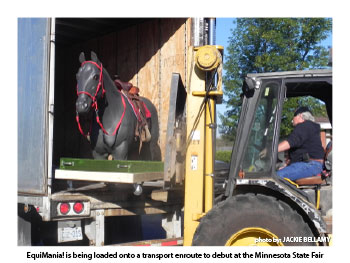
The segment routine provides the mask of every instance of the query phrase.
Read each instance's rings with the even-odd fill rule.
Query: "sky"
[[[224,47],[224,58],[225,56],[225,51],[228,45],[228,40],[231,34],[231,29],[235,28],[233,24],[234,18],[216,18],[216,44]],[[224,113],[226,109],[226,105],[223,103],[217,105],[217,113],[224,114]],[[218,127],[221,123],[221,121],[219,117],[219,114],[217,114],[217,119]],[[220,135],[219,128],[217,129],[217,133],[218,137]],[[225,74],[225,70],[223,70],[223,75]],[[225,100],[225,96],[224,94],[224,98]]]
[[[224,17],[220,17],[222,18],[216,18],[216,45],[220,45],[224,47],[224,58],[225,56],[225,51],[228,45],[228,41],[231,34],[231,30],[234,29],[234,23],[233,25],[234,18]],[[217,113],[219,113],[224,114],[224,113],[226,109],[226,105],[223,103],[217,105]],[[330,35],[327,39],[322,42],[322,43],[325,47],[329,47],[332,46],[332,35]],[[219,126],[221,123],[219,116],[218,118],[217,116],[217,121]],[[219,127],[217,130],[217,134],[219,137]],[[225,70],[223,70],[223,75],[225,74]],[[225,93],[224,95],[224,100],[225,98]]]

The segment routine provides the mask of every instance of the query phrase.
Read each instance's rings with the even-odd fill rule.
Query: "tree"
[[[328,37],[332,28],[332,23],[331,19],[323,18],[240,18],[235,20],[235,29],[230,31],[233,33],[229,39],[229,45],[225,53],[226,57],[224,67],[226,72],[223,78],[224,88],[227,98],[225,101],[227,110],[224,115],[220,114],[219,116],[221,120],[220,131],[224,138],[234,141],[240,110],[241,100],[240,96],[241,92],[242,81],[247,73],[256,73],[297,70],[322,68],[327,66],[329,51],[319,43]],[[320,102],[312,98],[307,98],[307,102],[314,112],[324,116],[325,113]],[[289,100],[286,105],[292,109],[306,101],[305,99],[295,98]],[[287,118],[284,119],[282,125],[282,136],[290,131],[283,123],[290,123],[290,113],[286,113]]]

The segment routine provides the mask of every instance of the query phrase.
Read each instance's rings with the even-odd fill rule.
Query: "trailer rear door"
[[[50,19],[46,18],[22,18],[18,20],[18,193],[27,194],[45,195],[47,192],[47,150],[48,143],[47,139],[48,131],[48,101],[49,67]]]

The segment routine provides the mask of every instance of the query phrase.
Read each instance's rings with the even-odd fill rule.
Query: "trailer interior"
[[[54,109],[54,120],[52,165],[53,171],[59,168],[61,157],[92,159],[89,142],[79,132],[75,118],[76,82],[75,75],[80,66],[79,59],[80,52],[84,52],[88,61],[92,50],[96,53],[111,77],[118,75],[121,80],[131,82],[140,88],[142,96],[149,98],[157,107],[160,121],[160,135],[158,147],[152,150],[156,153],[157,160],[164,160],[165,138],[166,128],[168,91],[171,79],[164,79],[164,72],[177,71],[185,77],[185,67],[181,62],[186,54],[185,50],[186,42],[181,40],[186,31],[188,22],[186,18],[166,19],[144,18],[55,18],[55,32]],[[164,191],[162,182],[150,182],[143,185],[142,195],[136,197],[133,184],[108,184],[110,183],[58,180],[53,179],[51,190],[53,199],[59,199],[63,196],[70,200],[83,197],[91,201],[91,209],[106,208],[105,222],[111,232],[106,234],[105,239],[107,243],[127,242],[147,238],[165,238],[165,230],[151,233],[140,231],[142,224],[160,225],[162,218],[159,214],[180,210],[183,205],[183,192],[176,189],[172,191]],[[122,238],[120,234],[121,229],[130,229],[129,225],[138,226]],[[172,48],[173,44],[179,46],[175,54],[165,55],[167,50]],[[114,231],[119,231],[119,235],[114,236],[110,234]],[[168,47],[169,42],[176,42]],[[163,67],[161,72],[159,62]],[[182,34],[178,38],[175,34]],[[139,217],[133,215],[143,215]]]

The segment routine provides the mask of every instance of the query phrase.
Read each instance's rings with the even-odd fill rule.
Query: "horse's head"
[[[91,61],[86,61],[84,53],[82,52],[79,57],[81,65],[76,75],[77,81],[77,93],[78,97],[76,101],[76,109],[77,113],[85,113],[89,112],[90,108],[93,107],[96,109],[97,105],[97,100],[102,96],[104,92],[103,81],[103,72],[102,63],[98,60],[97,55],[93,52],[91,52]]]

